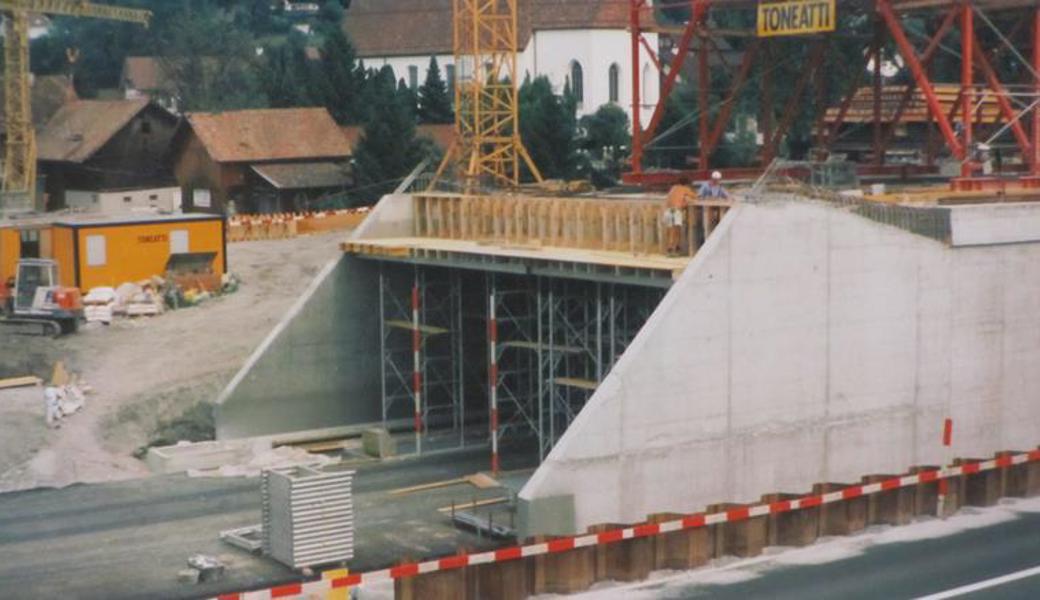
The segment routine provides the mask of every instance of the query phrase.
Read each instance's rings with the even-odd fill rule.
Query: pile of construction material
[[[36,376],[30,375],[0,379],[0,392],[20,388],[42,388],[42,396],[45,402],[45,421],[48,427],[60,429],[62,420],[86,408],[86,395],[93,392],[93,388],[80,378],[77,374],[68,372],[61,360],[54,364],[49,381]]]
[[[165,278],[157,276],[137,282],[128,282],[116,287],[100,287],[91,289],[83,300],[85,317],[88,322],[111,324],[116,317],[136,317],[161,315],[166,309],[175,309],[197,305],[213,297],[236,292],[239,285],[237,278],[230,274],[183,274]]]
[[[369,206],[360,208],[298,213],[282,213],[258,215],[241,214],[230,217],[228,222],[227,241],[232,242],[293,238],[297,236],[330,231],[353,229],[361,223],[370,210]]]
[[[147,450],[145,461],[152,472],[160,474],[185,473],[190,477],[220,477],[231,478],[259,476],[264,469],[285,468],[300,466],[320,467],[340,462],[340,458],[314,453],[291,446],[273,446],[270,440],[254,439],[207,441],[194,442],[182,441],[170,446],[153,446]]]
[[[263,553],[294,569],[298,569],[348,561],[354,557],[354,517],[352,491],[354,471],[325,471],[307,466],[265,469],[262,476],[262,517],[261,528]]]

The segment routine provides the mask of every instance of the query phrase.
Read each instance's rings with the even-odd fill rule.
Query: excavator
[[[49,335],[53,337],[76,332],[80,321],[84,315],[81,293],[78,289],[59,286],[57,264],[51,259],[21,259],[17,265],[16,275],[12,281],[0,282],[0,326],[5,330],[13,328],[12,333],[27,335]]]

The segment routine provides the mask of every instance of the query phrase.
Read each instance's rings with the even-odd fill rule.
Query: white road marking
[[[952,589],[942,592],[918,598],[917,600],[942,600],[961,596],[978,591],[1006,584],[1015,581],[1035,576],[1040,575],[1040,566],[1028,569],[971,584]]]

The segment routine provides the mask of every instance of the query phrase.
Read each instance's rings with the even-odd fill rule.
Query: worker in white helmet
[[[706,199],[729,199],[730,195],[722,185],[722,174],[718,171],[713,171],[709,180],[703,183],[698,190],[698,197]]]

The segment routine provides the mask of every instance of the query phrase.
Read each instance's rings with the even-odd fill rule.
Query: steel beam
[[[941,45],[942,38],[952,29],[954,22],[959,14],[960,10],[958,6],[952,6],[947,11],[942,21],[926,47],[921,57],[921,65],[927,72],[933,59]],[[885,133],[883,145],[888,146],[896,128],[901,121],[905,110],[913,98],[916,87],[916,80],[912,80],[908,84],[893,116],[892,121]]]
[[[981,49],[976,35],[972,47],[974,59],[978,64],[990,88],[994,93],[1002,115],[1010,124],[1011,130],[1024,158],[1029,155],[1031,144],[1016,112],[1008,99],[1007,91],[1000,81],[994,69]]]
[[[711,150],[709,140],[710,99],[709,95],[711,78],[709,64],[709,56],[706,38],[702,36],[699,40],[697,51],[698,67],[698,107],[699,111],[698,144],[700,154],[699,167],[706,170],[710,168],[709,159]]]
[[[946,142],[957,158],[962,160],[967,157],[967,150],[957,139],[956,133],[943,112],[931,82],[919,61],[916,52],[907,37],[898,17],[887,0],[875,0],[877,10],[884,20],[898,47],[900,52],[911,71],[918,86],[925,95],[929,110],[933,117],[937,122],[940,130]]]
[[[881,47],[882,45],[883,27],[880,19],[874,18],[874,33],[871,43],[874,67],[872,75],[872,114],[873,164],[878,165],[884,164],[884,149],[882,135],[882,100],[883,82],[881,69],[882,57]]]
[[[730,91],[727,97],[722,104],[714,126],[708,138],[708,145],[709,153],[713,152],[722,137],[738,95],[745,83],[759,48],[759,41],[757,37],[749,45],[745,52]]]
[[[779,142],[787,132],[793,122],[798,110],[801,106],[801,100],[807,85],[821,65],[824,55],[824,51],[828,45],[827,39],[821,39],[816,41],[809,55],[808,62],[803,69],[792,93],[787,102],[781,119],[775,131],[763,150],[763,163],[767,164],[772,161],[778,150]]]
[[[972,176],[973,168],[971,157],[971,151],[973,140],[974,114],[974,79],[973,75],[974,37],[974,12],[971,5],[970,0],[963,0],[961,14],[961,79],[962,145],[965,156],[960,157],[962,161],[961,172],[962,177]]]
[[[641,117],[641,90],[640,41],[642,37],[640,19],[640,12],[646,0],[629,0],[629,17],[631,65],[632,121],[631,166],[632,172],[637,174],[642,172],[643,139]]]
[[[1033,89],[1036,97],[1040,99],[1040,74],[1040,59],[1040,4],[1032,12],[1032,38],[1033,54],[1032,58],[1034,75],[1033,80]],[[1040,108],[1034,108],[1032,117],[1032,148],[1030,166],[1031,164],[1031,174],[1035,176],[1040,175]]]
[[[691,17],[684,29],[664,82],[662,86],[659,99],[646,130],[641,132],[633,128],[633,135],[642,135],[644,141],[653,136],[664,115],[667,99],[674,89],[692,42],[695,33],[701,25],[711,0],[690,0],[692,11]]]

